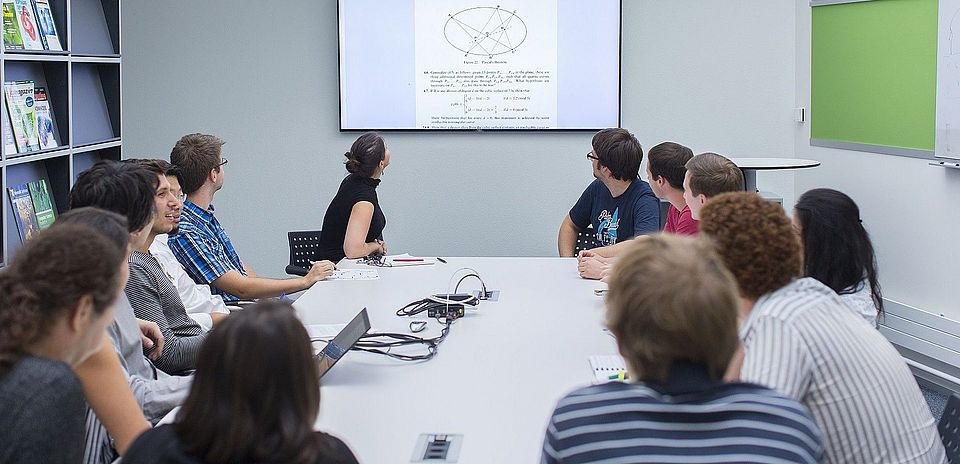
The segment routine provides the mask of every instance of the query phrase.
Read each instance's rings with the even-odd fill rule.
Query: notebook
[[[618,355],[592,355],[588,359],[595,376],[595,383],[604,383],[612,381],[617,379],[610,379],[610,377],[618,374],[627,370],[623,358]]]

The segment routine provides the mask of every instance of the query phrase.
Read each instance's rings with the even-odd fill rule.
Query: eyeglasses
[[[594,155],[594,151],[592,149],[590,152],[586,153],[586,157],[589,161],[590,159],[599,161],[600,159]]]
[[[221,158],[221,162],[218,165],[218,167],[222,166],[228,163],[228,159],[224,158]]]

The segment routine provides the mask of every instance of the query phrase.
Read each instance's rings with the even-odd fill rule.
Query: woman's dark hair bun
[[[372,177],[374,174],[380,162],[384,160],[386,151],[384,142],[381,136],[375,132],[368,132],[361,135],[352,145],[350,151],[345,153],[346,160],[345,165],[348,172],[366,177]]]

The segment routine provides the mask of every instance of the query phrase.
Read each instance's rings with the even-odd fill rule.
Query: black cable
[[[459,287],[463,281],[470,277],[475,277],[481,284],[481,295],[480,299],[484,299],[487,292],[484,281],[482,279],[478,274],[474,273],[469,273],[460,278],[455,287],[454,293],[458,293]]]

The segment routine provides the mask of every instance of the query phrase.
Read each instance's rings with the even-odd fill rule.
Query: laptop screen
[[[334,339],[325,346],[317,356],[320,373],[321,378],[340,358],[342,358],[354,345],[371,328],[366,308],[363,308],[346,326],[346,327],[337,334]]]

